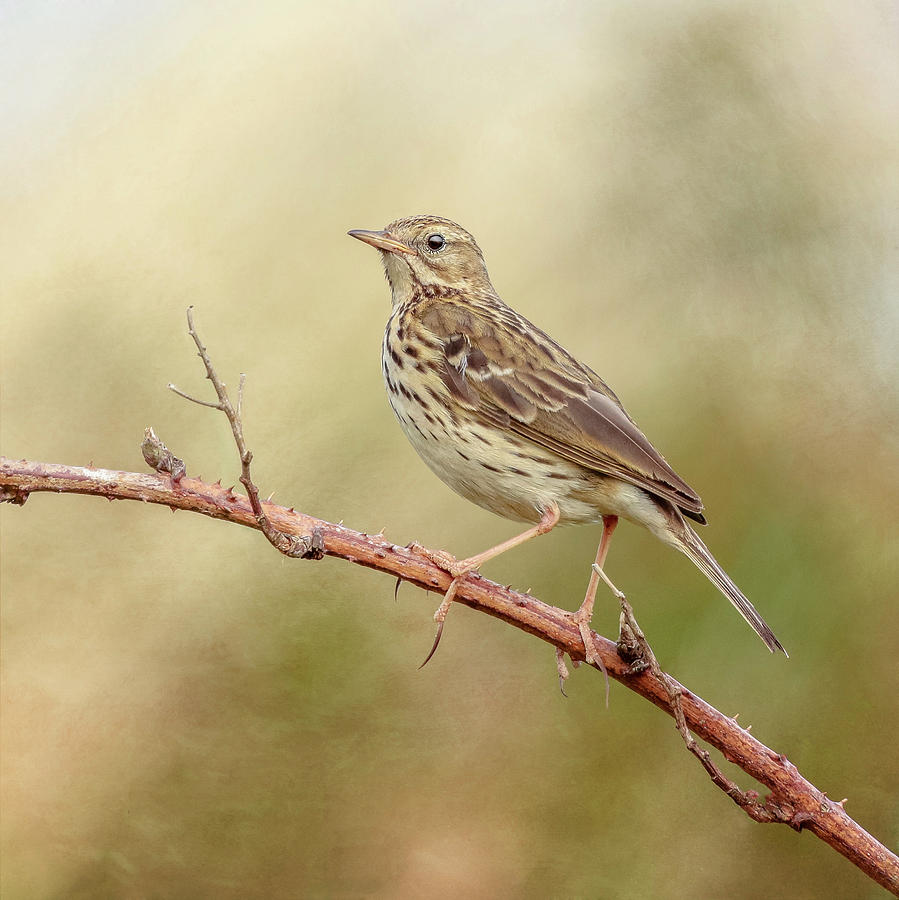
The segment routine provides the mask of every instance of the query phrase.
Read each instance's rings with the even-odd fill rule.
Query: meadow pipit
[[[506,518],[537,524],[505,542],[463,561],[439,554],[435,559],[455,577],[435,617],[441,626],[460,580],[488,560],[560,524],[603,523],[603,532],[585,599],[573,617],[581,632],[588,662],[600,663],[589,626],[599,577],[618,593],[602,569],[619,516],[648,528],[657,538],[683,552],[719,588],[771,650],[786,651],[762,618],[713,557],[686,519],[705,524],[700,497],[679,477],[633,422],[612,390],[595,373],[501,300],[491,283],[481,250],[470,233],[454,222],[433,215],[398,219],[382,231],[353,230],[348,234],[380,250],[394,303],[382,345],[382,369],[391,405],[413,447],[436,474],[463,497]]]

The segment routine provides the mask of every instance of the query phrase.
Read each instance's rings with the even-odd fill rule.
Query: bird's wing
[[[700,497],[679,477],[626,413],[615,395],[593,371],[579,363],[549,337],[506,306],[488,312],[472,305],[439,300],[422,304],[416,316],[441,347],[437,362],[443,383],[453,398],[494,426],[512,431],[586,468],[627,481],[673,503],[693,518],[704,522]]]

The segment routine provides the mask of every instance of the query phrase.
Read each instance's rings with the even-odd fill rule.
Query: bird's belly
[[[392,407],[411,444],[429,467],[453,490],[480,506],[506,518],[526,522],[537,522],[553,501],[559,506],[562,523],[591,523],[599,521],[608,511],[597,507],[596,485],[598,476],[517,435],[496,431],[488,426],[448,411],[434,403],[422,406],[418,399],[410,399],[399,391],[389,394]]]

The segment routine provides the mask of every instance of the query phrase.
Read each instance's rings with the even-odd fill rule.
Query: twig
[[[219,377],[199,336],[193,320],[193,306],[187,308],[188,331],[195,344],[206,371],[206,376],[215,389],[218,399],[216,404],[194,398],[170,383],[167,387],[180,396],[196,404],[222,411],[228,419],[240,458],[241,466],[240,482],[244,485],[258,526],[270,543],[281,553],[292,558],[321,559],[323,555],[321,536],[313,530],[309,535],[296,536],[284,534],[273,527],[263,509],[257,488],[252,480],[250,467],[253,455],[246,445],[243,434],[242,410],[245,375],[241,372],[238,390],[237,409],[233,408],[225,385]]]
[[[668,697],[670,712],[687,749],[698,759],[715,785],[725,793],[754,820],[761,823],[790,822],[770,798],[766,803],[759,804],[757,791],[742,791],[737,784],[726,777],[705,749],[699,746],[688,728],[682,702],[683,689],[677,681],[662,670],[652,649],[636,620],[631,606],[624,595],[619,592],[618,597],[621,608],[620,631],[617,647],[620,656],[630,663],[630,671],[634,674],[649,670],[657,680],[664,685]]]
[[[221,404],[208,402],[195,398],[178,388],[173,384],[170,383],[166,386],[173,392],[185,399],[196,404],[216,410],[222,410]]]
[[[788,758],[765,746],[734,721],[666,675],[664,682],[650,669],[636,674],[619,654],[616,643],[594,634],[594,643],[610,676],[671,715],[671,687],[675,684],[685,722],[691,732],[723,753],[725,758],[768,788],[772,794],[751,804],[756,816],[743,807],[757,821],[786,823],[796,830],[810,830],[882,886],[899,895],[899,859],[847,815],[841,804],[832,800],[802,776]],[[128,499],[165,505],[255,528],[262,528],[249,500],[220,486],[184,476],[177,484],[165,475],[66,466],[0,457],[0,498],[11,497],[21,504],[29,493],[42,492],[91,494],[109,499]],[[382,571],[428,590],[445,592],[452,576],[423,556],[375,536],[370,536],[276,505],[267,505],[265,515],[273,527],[290,536],[320,534],[322,553]],[[474,575],[460,584],[455,601],[500,619],[555,646],[576,660],[583,660],[583,641],[568,612]]]

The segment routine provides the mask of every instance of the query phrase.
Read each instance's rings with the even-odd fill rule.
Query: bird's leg
[[[552,530],[560,521],[560,511],[558,506],[555,502],[551,502],[550,506],[543,514],[538,523],[520,534],[509,539],[477,555],[457,562],[462,574],[466,574],[481,567],[485,563],[509,550],[526,542],[537,536],[545,534]]]
[[[440,641],[445,619],[460,584],[468,574],[480,568],[483,564],[507,551],[551,530],[560,522],[560,511],[556,502],[551,502],[538,523],[525,531],[477,555],[461,560],[455,560],[447,554],[427,550],[419,545],[412,545],[414,549],[451,574],[453,578],[441,604],[435,612],[434,618],[438,626],[433,646],[420,668],[427,664],[436,651]]]
[[[603,668],[601,660],[597,652],[590,627],[599,580],[602,579],[611,589],[616,596],[620,598],[624,596],[607,577],[602,568],[608,552],[612,535],[618,523],[618,516],[603,516],[603,533],[598,549],[596,559],[591,570],[591,574],[585,598],[579,609],[573,615],[573,620],[578,626],[584,644],[586,661],[590,664],[597,665]]]

